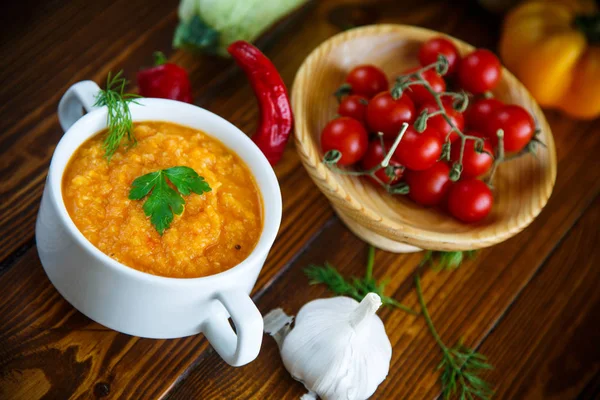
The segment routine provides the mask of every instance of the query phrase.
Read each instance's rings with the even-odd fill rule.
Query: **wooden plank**
[[[592,378],[587,386],[583,390],[577,398],[579,400],[597,400],[600,396],[600,373],[597,373],[595,377]]]
[[[97,390],[106,391],[118,397],[157,397],[170,387],[178,377],[206,347],[206,343],[201,336],[173,341],[142,340],[113,332],[93,323],[75,311],[55,292],[41,269],[35,248],[32,248],[9,270],[0,279],[16,291],[14,301],[2,302],[0,316],[0,392],[9,392],[12,398],[36,398],[41,396],[60,397],[71,394],[87,398]],[[332,215],[324,197],[314,188],[300,164],[294,149],[291,145],[276,171],[281,183],[285,218],[270,257],[257,283],[256,291],[264,290],[279,272]],[[226,72],[227,82],[220,79],[208,80],[203,87],[213,95],[204,94],[200,101],[211,110],[233,121],[243,130],[251,132],[256,125],[257,108],[249,86],[241,74]],[[285,43],[277,44],[278,57],[273,60],[280,68],[286,81],[290,82],[300,62],[316,43],[299,42],[292,56],[285,56],[282,49],[290,46]],[[72,362],[75,357],[87,360],[82,367],[75,371],[57,367],[48,379],[37,367],[32,375],[23,372],[28,366],[50,364],[53,359],[60,364]],[[178,52],[174,57],[183,65],[189,56]],[[31,381],[39,380],[37,385],[24,385],[19,376]],[[151,374],[160,375],[161,379],[142,379]],[[130,381],[140,383],[131,386]],[[58,358],[57,353],[66,355]],[[20,310],[16,316],[13,310]],[[49,354],[45,349],[53,349]]]
[[[481,251],[476,259],[456,271],[435,273],[428,271],[423,276],[424,294],[439,332],[450,346],[463,336],[467,344],[476,347],[486,337],[554,249],[556,244],[569,230],[600,192],[600,186],[593,166],[597,163],[594,153],[600,149],[600,139],[594,134],[598,130],[596,125],[592,131],[576,133],[569,139],[590,150],[583,153],[570,145],[562,147],[555,192],[539,218],[521,234],[497,246]],[[208,398],[295,398],[303,393],[302,385],[293,381],[282,367],[274,341],[265,337],[264,347],[257,360],[247,367],[231,368],[218,359],[217,354],[204,355],[193,370],[170,393],[169,399]],[[374,397],[379,399],[400,398],[436,398],[441,393],[435,368],[442,356],[427,330],[423,320],[399,311],[386,309],[380,312],[393,347],[392,365],[388,378],[381,386]],[[351,234],[337,221],[323,231],[291,267],[257,302],[263,314],[276,307],[282,307],[289,313],[294,314],[309,300],[330,295],[323,287],[309,287],[301,269],[311,263],[320,263],[329,260],[347,276],[361,274],[364,270],[365,244]],[[422,255],[398,255],[378,251],[375,272],[376,276],[390,278],[389,291],[398,299],[412,307],[418,307],[411,277]],[[501,377],[506,371],[498,369],[495,377]],[[501,386],[503,382],[499,379],[493,383]]]
[[[7,57],[6,68],[0,69],[0,81],[8,83],[0,87],[0,147],[4,156],[0,159],[0,173],[9,178],[0,182],[0,270],[11,264],[16,251],[33,245],[33,227],[49,161],[55,146],[62,134],[56,116],[56,108],[60,97],[71,84],[84,79],[102,82],[108,72],[123,69],[127,78],[134,79],[136,70],[150,63],[150,55],[155,50],[162,50],[169,55],[172,35],[176,22],[176,0],[171,0],[152,6],[140,0],[114,0],[109,5],[78,0],[34,5],[35,0],[27,0],[9,13],[2,13],[10,40],[0,42],[0,49]],[[478,45],[493,47],[498,35],[490,26],[497,26],[499,21],[480,9],[456,4],[414,0],[404,2],[401,8],[392,0],[372,0],[365,2],[354,0],[319,2],[308,18],[284,23],[283,30],[297,28],[285,36],[277,28],[260,41],[263,46],[277,46],[269,54],[282,71],[286,83],[291,85],[296,70],[302,60],[316,45],[342,28],[376,22],[413,24],[445,31]],[[214,57],[175,52],[171,59],[189,70],[196,104],[215,111],[251,132],[256,118],[255,106],[246,83],[229,61]],[[226,106],[223,111],[211,107],[215,101]],[[231,98],[234,94],[243,97],[238,104]],[[311,21],[299,27],[299,21]],[[234,103],[223,102],[229,96]]]
[[[38,259],[37,251],[34,246],[11,268],[0,277],[0,292],[4,293],[0,301],[0,399],[4,390],[12,398],[34,399],[46,395],[57,398],[71,393],[87,399],[98,382],[108,386],[113,395],[135,398],[159,397],[206,348],[207,342],[200,336],[175,340],[150,340],[119,334],[91,321],[75,310],[58,294],[47,278]],[[316,190],[298,190],[298,186],[307,188],[309,179],[303,169],[293,167],[282,183],[285,219],[272,251],[255,287],[255,293],[264,291],[285,266],[321,228],[333,214],[324,197]],[[20,386],[21,378],[29,381],[39,379],[39,385]],[[28,375],[25,371],[42,369],[45,373],[48,367],[53,373]],[[290,162],[298,163],[293,152],[282,164],[283,168]],[[142,379],[149,374],[161,379]],[[77,364],[74,359],[87,361]],[[25,391],[13,392],[17,387]]]
[[[264,371],[270,385],[260,387],[255,375],[244,376],[218,362],[201,337],[167,341],[146,340],[118,334],[91,322],[72,309],[52,288],[42,271],[34,247],[0,278],[0,398],[77,397],[154,398],[165,394],[178,380],[182,381],[173,398],[200,398],[206,387],[218,388],[224,397],[227,393],[263,393],[267,399],[280,393],[300,394],[300,387],[288,377],[267,345],[252,368]],[[598,193],[593,154],[599,150],[596,132],[586,132],[590,124],[573,122],[551,113],[551,121],[559,149],[559,183],[547,209],[533,226],[516,238],[496,248],[484,251],[477,262],[455,274],[426,275],[426,296],[439,293],[432,301],[432,314],[446,329],[441,333],[453,340],[465,327],[470,329],[467,338],[477,344],[534,273],[542,260]],[[156,47],[167,48],[175,21],[173,12],[141,35],[132,43],[120,42],[122,48],[107,47],[105,56],[94,58],[84,49],[70,62],[91,65],[86,69],[72,68],[73,74],[60,82],[62,88],[55,96],[34,110],[31,115],[0,134],[0,147],[3,153],[0,169],[14,178],[0,186],[0,259],[31,240],[36,209],[49,157],[60,134],[54,112],[60,94],[71,82],[90,77],[100,81],[108,71],[126,67],[130,77]],[[308,299],[322,296],[325,291],[314,286],[305,297],[305,281],[298,269],[307,263],[329,259],[349,273],[360,271],[365,246],[338,224],[332,225],[298,261],[280,271],[331,216],[331,211],[299,166],[292,147],[277,170],[284,197],[284,225],[256,288],[262,311],[282,303],[293,313]],[[412,23],[444,30],[475,44],[491,47],[496,38],[488,26],[499,23],[476,9],[447,4],[426,3],[414,0],[400,7],[392,1],[355,5],[338,4],[351,2],[323,2],[303,20],[308,22],[274,44],[269,53],[289,85],[300,63],[312,48],[337,31],[340,24],[331,22],[334,12],[345,13],[347,20]],[[177,51],[171,58],[190,69],[197,103],[231,120],[248,133],[254,129],[257,113],[250,90],[242,77],[229,68],[230,63],[210,57],[197,58]],[[435,363],[439,355],[419,322],[407,319],[400,313],[387,310],[382,315],[395,336],[394,371],[386,385],[397,384],[402,391],[433,396],[439,393],[429,364]],[[380,267],[378,274],[391,277],[390,290],[414,306],[410,275],[419,255],[395,257],[381,252],[377,257]],[[454,307],[460,307],[466,315],[479,318],[471,325],[442,318]],[[116,9],[110,6],[94,23],[97,29]],[[414,369],[416,374],[410,384],[398,377]],[[126,32],[141,33],[138,22],[133,22]],[[456,296],[457,291],[471,294],[468,302]],[[424,356],[410,350],[430,346]],[[239,389],[223,388],[235,378]],[[575,145],[590,149],[586,154],[575,151]],[[53,51],[60,55],[66,49],[57,44]],[[480,285],[483,293],[471,293],[469,289]],[[6,223],[5,215],[23,215]],[[385,385],[381,391],[386,395],[394,391]],[[196,363],[188,381],[184,374]],[[413,357],[405,363],[403,352]],[[211,369],[203,376],[198,373],[207,368]],[[279,368],[274,371],[265,361]],[[415,388],[415,382],[426,383]]]
[[[0,81],[4,82],[0,89],[0,173],[7,178],[0,181],[0,262],[20,248],[32,245],[34,223],[49,161],[55,146],[62,134],[56,115],[58,101],[67,88],[75,82],[86,79],[102,81],[109,70],[127,69],[131,78],[140,66],[149,64],[152,52],[157,49],[169,49],[172,32],[176,23],[176,0],[163,1],[151,7],[141,0],[115,0],[111,4],[74,0],[62,5],[27,4],[33,10],[27,23],[14,31],[12,40],[1,41],[0,50],[8,58],[0,73]]]
[[[597,247],[600,242],[600,198],[597,198],[592,208],[587,211],[511,307],[480,348],[494,363],[495,369],[487,374],[488,379],[499,383],[496,394],[497,398],[557,399],[575,399],[600,371],[600,325],[600,293],[597,286],[600,281],[600,256]]]
[[[175,13],[177,2],[159,2],[161,7],[148,7],[147,2],[117,0],[101,13],[77,15],[71,22],[71,30],[50,35],[57,42],[50,57],[68,54],[70,63],[66,66],[54,59],[43,61],[19,75],[19,96],[14,97],[5,87],[0,88],[0,122],[10,121],[5,130],[0,129],[0,146],[3,156],[0,160],[0,173],[10,178],[0,181],[0,270],[11,264],[17,249],[33,245],[34,224],[48,166],[56,144],[62,135],[56,115],[58,101],[67,88],[78,80],[91,79],[102,84],[109,71],[124,70],[127,77],[134,82],[136,71],[151,63],[151,53],[156,50],[162,50],[167,54],[171,53],[171,41],[177,18]],[[244,77],[230,60],[209,56],[194,55],[182,52],[174,52],[170,59],[188,70],[196,104],[216,112],[235,123],[249,134],[254,130],[258,114],[253,95]],[[279,42],[279,61],[274,60],[279,67],[279,63],[288,65],[284,78],[290,86],[297,67],[305,55],[317,43],[315,38],[315,42],[305,41],[292,48],[297,53],[287,58],[283,49],[291,47]],[[311,4],[282,20],[259,39],[259,46],[268,47],[287,30],[294,28],[311,8]],[[47,23],[52,25],[64,19],[62,12],[70,16],[70,4],[57,14],[49,14]],[[128,7],[156,10],[151,14],[142,13],[131,23],[130,15],[135,13]],[[0,81],[11,81],[13,69],[0,71]],[[43,84],[35,80],[50,75],[54,77]],[[122,27],[124,31],[114,29],[112,24],[106,24],[107,19]],[[36,48],[33,44],[22,47],[33,52]],[[233,102],[227,103],[227,96],[236,96]],[[76,0],[74,8],[85,8]],[[30,39],[34,43],[37,36]],[[42,28],[40,35],[46,33]],[[124,17],[127,22],[119,21]]]

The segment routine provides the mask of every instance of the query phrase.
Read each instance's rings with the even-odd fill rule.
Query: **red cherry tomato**
[[[351,165],[357,162],[362,158],[366,151],[368,146],[368,134],[362,124],[356,120],[348,117],[340,117],[329,122],[322,131],[321,138],[321,146],[324,153],[334,149],[340,151],[342,156],[338,163],[341,166]]]
[[[443,54],[448,61],[449,67],[447,75],[453,74],[460,60],[460,56],[456,47],[450,40],[442,37],[436,37],[425,42],[421,47],[419,51],[419,61],[422,66],[425,66],[436,62],[439,54]]]
[[[357,95],[351,95],[344,98],[339,105],[337,113],[341,116],[351,117],[357,120],[363,124],[365,124],[366,112],[368,101],[365,97]]]
[[[422,205],[431,206],[441,203],[444,199],[452,183],[449,178],[450,168],[445,162],[437,162],[431,168],[421,171],[406,170],[405,175],[405,180],[410,189],[408,196],[414,201]]]
[[[369,170],[382,162],[385,157],[386,153],[384,152],[379,139],[377,138],[370,142],[367,150],[361,161],[361,165],[364,170]],[[385,172],[385,168],[380,168],[374,174],[383,182],[387,184],[393,184],[399,181],[403,174],[402,170],[398,169],[395,170],[395,176],[392,180]],[[385,143],[386,151],[390,149],[393,143],[391,140],[386,140]],[[393,160],[390,160],[390,165],[399,167],[401,165]]]
[[[353,94],[361,95],[370,98],[380,92],[387,90],[389,87],[388,80],[384,72],[374,65],[361,65],[352,69],[346,77],[346,82],[351,85]]]
[[[504,132],[504,150],[507,152],[519,152],[528,144],[533,137],[535,132],[535,124],[533,119],[529,113],[522,107],[515,105],[506,105],[492,112],[487,125],[486,134],[491,140],[493,145],[497,147],[497,131],[501,128]]]
[[[493,163],[493,150],[492,146],[489,142],[489,140],[485,140],[482,153],[476,152],[474,140],[466,140],[465,145],[464,152],[462,161],[463,167],[461,178],[474,178],[482,175],[488,172]],[[452,144],[451,155],[451,160],[454,162],[459,161],[460,157],[460,150],[461,144],[459,140]],[[482,135],[476,132],[468,132],[469,135],[481,137]]]
[[[505,105],[500,101],[493,98],[483,98],[473,103],[465,113],[466,125],[471,129],[482,132],[485,131],[492,112]]]
[[[451,125],[446,120],[443,115],[437,115],[427,119],[427,126],[432,128],[438,132],[443,142],[446,140],[446,136],[452,131],[450,135],[450,141],[452,142],[459,138],[459,135],[453,131]],[[452,105],[450,101],[444,101],[444,110],[456,127],[462,132],[464,129],[464,119],[463,114],[453,109]],[[430,113],[440,110],[438,106],[435,102],[429,102],[422,105],[417,115],[426,110]]]
[[[412,125],[408,127],[393,156],[394,160],[409,169],[418,171],[427,169],[434,165],[441,155],[442,149],[442,141],[438,132],[429,127],[422,133],[417,132]]]
[[[484,49],[477,49],[463,58],[459,64],[457,73],[459,85],[466,90],[474,94],[478,94],[494,89],[501,77],[501,65],[498,58],[491,51]]]
[[[372,131],[381,132],[388,138],[395,139],[399,132],[404,122],[413,123],[415,116],[415,109],[414,104],[410,98],[404,93],[399,99],[394,100],[389,92],[385,91],[380,93],[371,99],[367,108],[366,118],[368,126]]]
[[[448,208],[451,214],[456,218],[466,223],[476,222],[486,217],[489,213],[493,204],[493,196],[491,191],[485,183],[476,179],[468,179],[456,182],[449,190],[448,199]]]
[[[416,105],[420,105],[424,103],[434,101],[432,94],[422,85],[413,85],[408,88],[407,92]],[[446,89],[446,85],[444,79],[435,71],[430,69],[421,74],[423,79],[427,81],[433,90],[437,93],[443,93]],[[406,71],[405,74],[411,73],[420,68],[416,67]]]

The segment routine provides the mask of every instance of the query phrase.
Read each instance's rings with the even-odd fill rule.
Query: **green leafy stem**
[[[354,277],[348,282],[333,266],[326,262],[323,266],[311,265],[303,270],[310,280],[309,284],[325,284],[333,293],[350,297],[360,302],[368,293],[374,292],[380,296],[383,305],[391,306],[400,309],[416,316],[417,312],[388,296],[384,295],[384,292],[387,281],[378,283],[372,276],[374,263],[375,251],[374,247],[370,245],[369,250],[366,272],[365,276],[361,278]]]
[[[133,125],[131,113],[129,106],[131,102],[136,104],[136,99],[141,96],[129,93],[125,93],[125,88],[128,84],[128,81],[122,77],[122,70],[113,76],[109,71],[105,90],[100,90],[96,97],[94,106],[98,107],[107,106],[107,121],[108,131],[104,141],[105,157],[109,162],[125,138],[128,146],[132,146],[137,142],[133,133]]]
[[[430,264],[434,271],[447,270],[455,270],[463,263],[466,257],[473,258],[475,251],[463,252],[449,252],[427,251],[424,256],[415,275],[415,283],[416,291],[421,310],[420,315],[424,318],[427,326],[436,343],[442,352],[442,360],[438,366],[438,370],[442,370],[440,377],[442,392],[444,399],[449,399],[458,393],[460,400],[471,400],[477,398],[484,400],[489,400],[493,394],[492,387],[478,375],[483,370],[492,369],[485,356],[466,346],[460,341],[452,348],[447,347],[441,338],[434,325],[424,300],[419,273],[420,268]],[[370,245],[364,278],[353,277],[349,282],[333,266],[326,262],[323,266],[312,265],[304,269],[310,284],[325,284],[334,294],[349,296],[360,302],[368,292],[377,293],[381,298],[384,305],[395,307],[414,315],[419,314],[412,309],[392,298],[384,295],[386,281],[379,283],[373,278],[375,251],[374,247]]]
[[[440,377],[442,388],[442,392],[444,399],[450,399],[458,390],[460,394],[460,400],[479,398],[483,400],[487,400],[491,398],[493,392],[488,383],[477,375],[482,370],[489,370],[493,368],[487,361],[485,356],[465,346],[461,340],[452,348],[448,348],[443,342],[436,329],[429,314],[423,295],[419,275],[415,274],[415,283],[418,299],[421,306],[421,312],[425,320],[429,330],[442,352],[444,357],[436,369],[443,371]]]

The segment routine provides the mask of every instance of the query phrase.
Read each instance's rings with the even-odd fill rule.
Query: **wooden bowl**
[[[556,177],[556,159],[555,146],[549,126],[540,108],[519,81],[504,68],[502,72],[502,79],[494,93],[496,97],[508,103],[518,104],[530,111],[542,132],[540,138],[547,146],[538,148],[537,157],[527,156],[501,164],[495,178],[494,203],[492,211],[484,220],[475,224],[463,224],[439,209],[423,207],[402,196],[393,196],[365,179],[340,175],[330,170],[321,162],[323,154],[320,148],[320,134],[323,128],[336,114],[337,102],[332,94],[343,81],[349,70],[359,64],[373,64],[382,68],[391,79],[411,67],[418,65],[417,53],[421,44],[431,38],[442,34],[431,30],[401,25],[372,25],[345,31],[324,42],[309,55],[298,71],[292,88],[292,104],[295,115],[295,130],[296,146],[303,164],[314,182],[327,197],[343,222],[358,236],[377,247],[394,252],[416,251],[420,248],[438,250],[466,250],[482,248],[501,242],[515,235],[531,223],[549,200]],[[453,38],[443,35],[453,41],[463,55],[473,50],[472,46]]]

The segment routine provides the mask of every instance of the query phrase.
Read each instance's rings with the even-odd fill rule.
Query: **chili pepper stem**
[[[154,62],[154,66],[159,66],[167,63],[167,58],[163,52],[159,51],[155,51],[153,54]]]

